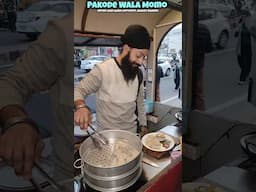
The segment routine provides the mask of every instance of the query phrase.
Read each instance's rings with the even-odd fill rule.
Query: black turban
[[[150,47],[150,36],[146,28],[140,25],[130,25],[126,30],[124,35],[121,38],[122,43],[127,45],[133,48],[142,49],[149,49]]]

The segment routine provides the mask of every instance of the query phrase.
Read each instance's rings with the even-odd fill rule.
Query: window
[[[57,4],[55,5],[50,9],[57,12],[64,12],[62,13],[70,12],[70,10],[68,6],[66,5],[68,4]]]
[[[74,7],[74,5],[70,3],[71,4],[66,4],[66,5],[68,8],[69,12],[73,11]]]
[[[159,101],[164,104],[177,107],[181,107],[181,80],[182,60],[181,56],[182,50],[182,24],[180,23],[170,29],[170,30],[163,38],[158,49],[157,56],[157,65],[156,70],[157,68],[156,95],[156,101]]]
[[[227,3],[223,0],[216,0],[216,3],[221,4],[225,4]]]
[[[212,9],[200,9],[199,12],[199,20],[207,20],[212,19],[216,17],[216,11]]]
[[[97,61],[101,61],[104,60],[104,57],[100,57],[94,56],[96,57],[89,57],[88,59]]]
[[[49,5],[47,4],[39,3],[35,3],[37,4],[33,4],[28,8],[25,10],[29,11],[46,11],[50,9]]]

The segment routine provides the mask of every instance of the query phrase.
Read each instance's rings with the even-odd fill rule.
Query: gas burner
[[[250,158],[246,160],[239,164],[238,167],[242,169],[249,171],[247,172],[252,172],[256,173],[256,159],[254,159]]]
[[[179,128],[182,129],[182,122],[178,122],[173,125]]]

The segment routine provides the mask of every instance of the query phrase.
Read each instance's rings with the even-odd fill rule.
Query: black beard
[[[131,63],[129,57],[130,59],[130,53],[128,53],[121,61],[121,63],[120,68],[123,74],[124,78],[128,85],[129,81],[133,81],[136,77],[140,69],[138,68],[139,66],[139,64],[135,63]]]

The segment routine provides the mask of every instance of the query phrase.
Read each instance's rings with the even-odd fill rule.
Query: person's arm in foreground
[[[64,69],[63,64],[65,56],[62,50],[65,49],[65,40],[59,28],[52,22],[37,41],[31,44],[31,45],[21,57],[16,62],[16,64],[13,68],[0,78],[0,87],[1,91],[0,100],[0,121],[3,128],[1,137],[0,138],[0,157],[7,163],[14,167],[16,174],[20,175],[28,179],[31,178],[33,164],[40,156],[40,152],[42,148],[42,144],[40,138],[39,133],[35,125],[29,118],[24,109],[24,105],[33,93],[50,89],[53,86]]]

